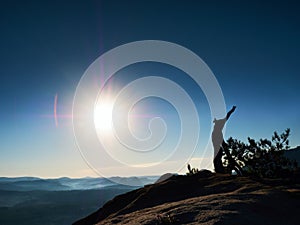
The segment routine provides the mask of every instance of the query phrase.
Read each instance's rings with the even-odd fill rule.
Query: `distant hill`
[[[0,177],[0,190],[19,191],[24,191],[43,190],[51,191],[57,190],[55,191],[64,190],[69,190],[68,186],[66,186],[62,184],[57,180],[51,180],[35,179],[33,180],[13,179],[13,181],[10,181],[6,179],[2,180]]]
[[[300,206],[300,177],[299,172],[292,177],[283,179],[252,179],[248,177],[239,177],[227,175],[219,175],[204,171],[192,176],[173,176],[165,181],[144,187],[118,196],[108,202],[101,208],[92,214],[74,223],[73,225],[91,225],[126,224],[130,225],[139,224],[149,225],[162,224],[201,224],[205,225],[220,224],[236,224],[243,225],[247,224],[256,225],[264,224],[281,225],[292,225],[299,224],[299,219],[298,215]]]
[[[65,177],[54,179],[44,179],[33,177],[20,177],[14,178],[0,177],[0,225],[14,225],[18,224],[25,225],[70,225],[71,223],[96,210],[106,202],[110,200],[117,195],[133,190],[146,184],[153,183],[159,178],[155,176],[144,177],[129,177],[123,178],[121,177],[109,179],[103,178],[81,178],[73,179]],[[117,181],[123,184],[119,184],[112,181]],[[129,185],[124,185],[125,183]]]
[[[296,160],[298,164],[299,167],[300,165],[300,146],[298,146],[298,147],[290,149],[290,150],[285,151],[285,156],[290,159],[292,160]]]
[[[72,179],[67,177],[54,179],[44,179],[32,177],[20,177],[14,178],[0,177],[0,190],[15,191],[34,191],[38,190],[45,191],[59,191],[82,190],[101,189],[101,188],[113,186],[115,187],[120,186],[133,186],[140,187],[149,184],[154,183],[158,178],[158,176],[144,176],[140,177],[123,177],[101,178],[82,178]]]

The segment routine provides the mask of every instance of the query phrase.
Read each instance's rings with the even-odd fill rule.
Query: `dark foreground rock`
[[[299,174],[283,179],[257,179],[246,177],[238,177],[226,175],[218,175],[204,171],[192,176],[174,176],[165,181],[138,189],[116,197],[107,203],[97,211],[89,216],[74,223],[74,225],[133,224],[145,224],[149,225],[162,224],[201,224],[205,225],[220,224],[240,225],[247,224],[256,225],[254,224],[291,225],[300,224],[299,217],[300,201],[300,179]]]

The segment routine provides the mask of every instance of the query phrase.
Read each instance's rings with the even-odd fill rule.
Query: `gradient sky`
[[[300,46],[300,4],[296,1],[117,1],[51,1],[2,1],[0,9],[0,56],[1,62],[0,75],[0,176],[29,176],[52,177],[68,176],[75,177],[96,175],[85,163],[75,145],[71,118],[73,97],[80,78],[91,63],[104,52],[125,43],[141,40],[162,40],[176,43],[190,49],[203,59],[214,73],[222,89],[228,110],[232,105],[237,105],[237,109],[227,126],[226,137],[232,136],[245,141],[248,136],[255,138],[270,138],[274,130],[281,132],[287,128],[291,128],[290,143],[292,147],[300,145],[300,104],[299,100],[300,62],[299,58]],[[187,81],[186,87],[193,96],[202,91],[196,90],[192,82]],[[57,94],[58,127],[53,116],[54,101]],[[208,113],[205,100],[202,96],[203,102],[196,103],[203,114]],[[144,66],[143,74],[150,71],[156,66]],[[203,115],[204,130],[211,121],[206,121]],[[133,171],[120,175],[136,175]],[[171,108],[165,105],[167,113],[172,112]],[[186,82],[179,77],[176,82]],[[170,113],[172,120],[177,116]],[[158,114],[164,108],[158,107]],[[129,75],[125,81],[131,80]],[[161,105],[154,101],[153,105]]]

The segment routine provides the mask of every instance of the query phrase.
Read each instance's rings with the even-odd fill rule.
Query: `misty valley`
[[[9,178],[0,177],[0,225],[7,225],[19,224],[26,225],[68,225],[81,218],[95,211],[99,208],[106,202],[115,196],[154,182],[158,177],[135,177],[125,178],[117,177],[109,179],[103,178],[88,178],[72,179],[68,178],[50,179],[43,179],[31,177]],[[118,183],[113,182],[118,181]]]

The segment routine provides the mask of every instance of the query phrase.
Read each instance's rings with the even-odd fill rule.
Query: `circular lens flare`
[[[157,62],[173,66],[189,75],[197,84],[207,99],[210,109],[212,118],[226,114],[224,96],[216,78],[204,61],[192,51],[174,43],[157,40],[143,40],[122,45],[110,50],[102,55],[91,64],[82,77],[76,89],[73,104],[73,129],[77,146],[85,162],[98,174],[104,177],[121,175],[152,174],[174,171],[181,171],[194,155],[195,151],[199,149],[200,125],[198,121],[199,113],[195,107],[193,100],[185,90],[185,86],[177,85],[177,78],[169,79],[159,76],[148,76],[137,79],[127,84],[113,95],[104,87],[109,87],[110,81],[118,71],[132,64],[146,62]],[[163,142],[166,133],[170,134],[173,130],[167,130],[163,119],[157,119],[149,120],[148,127],[151,134],[150,138],[141,138],[134,135],[140,133],[135,129],[131,129],[129,117],[136,102],[150,96],[157,97],[167,101],[177,110],[181,127],[179,137],[173,142]],[[95,78],[101,74],[101,88],[95,84]],[[204,148],[203,156],[209,148]],[[205,144],[211,140],[203,140]],[[137,169],[135,165],[143,165]]]

